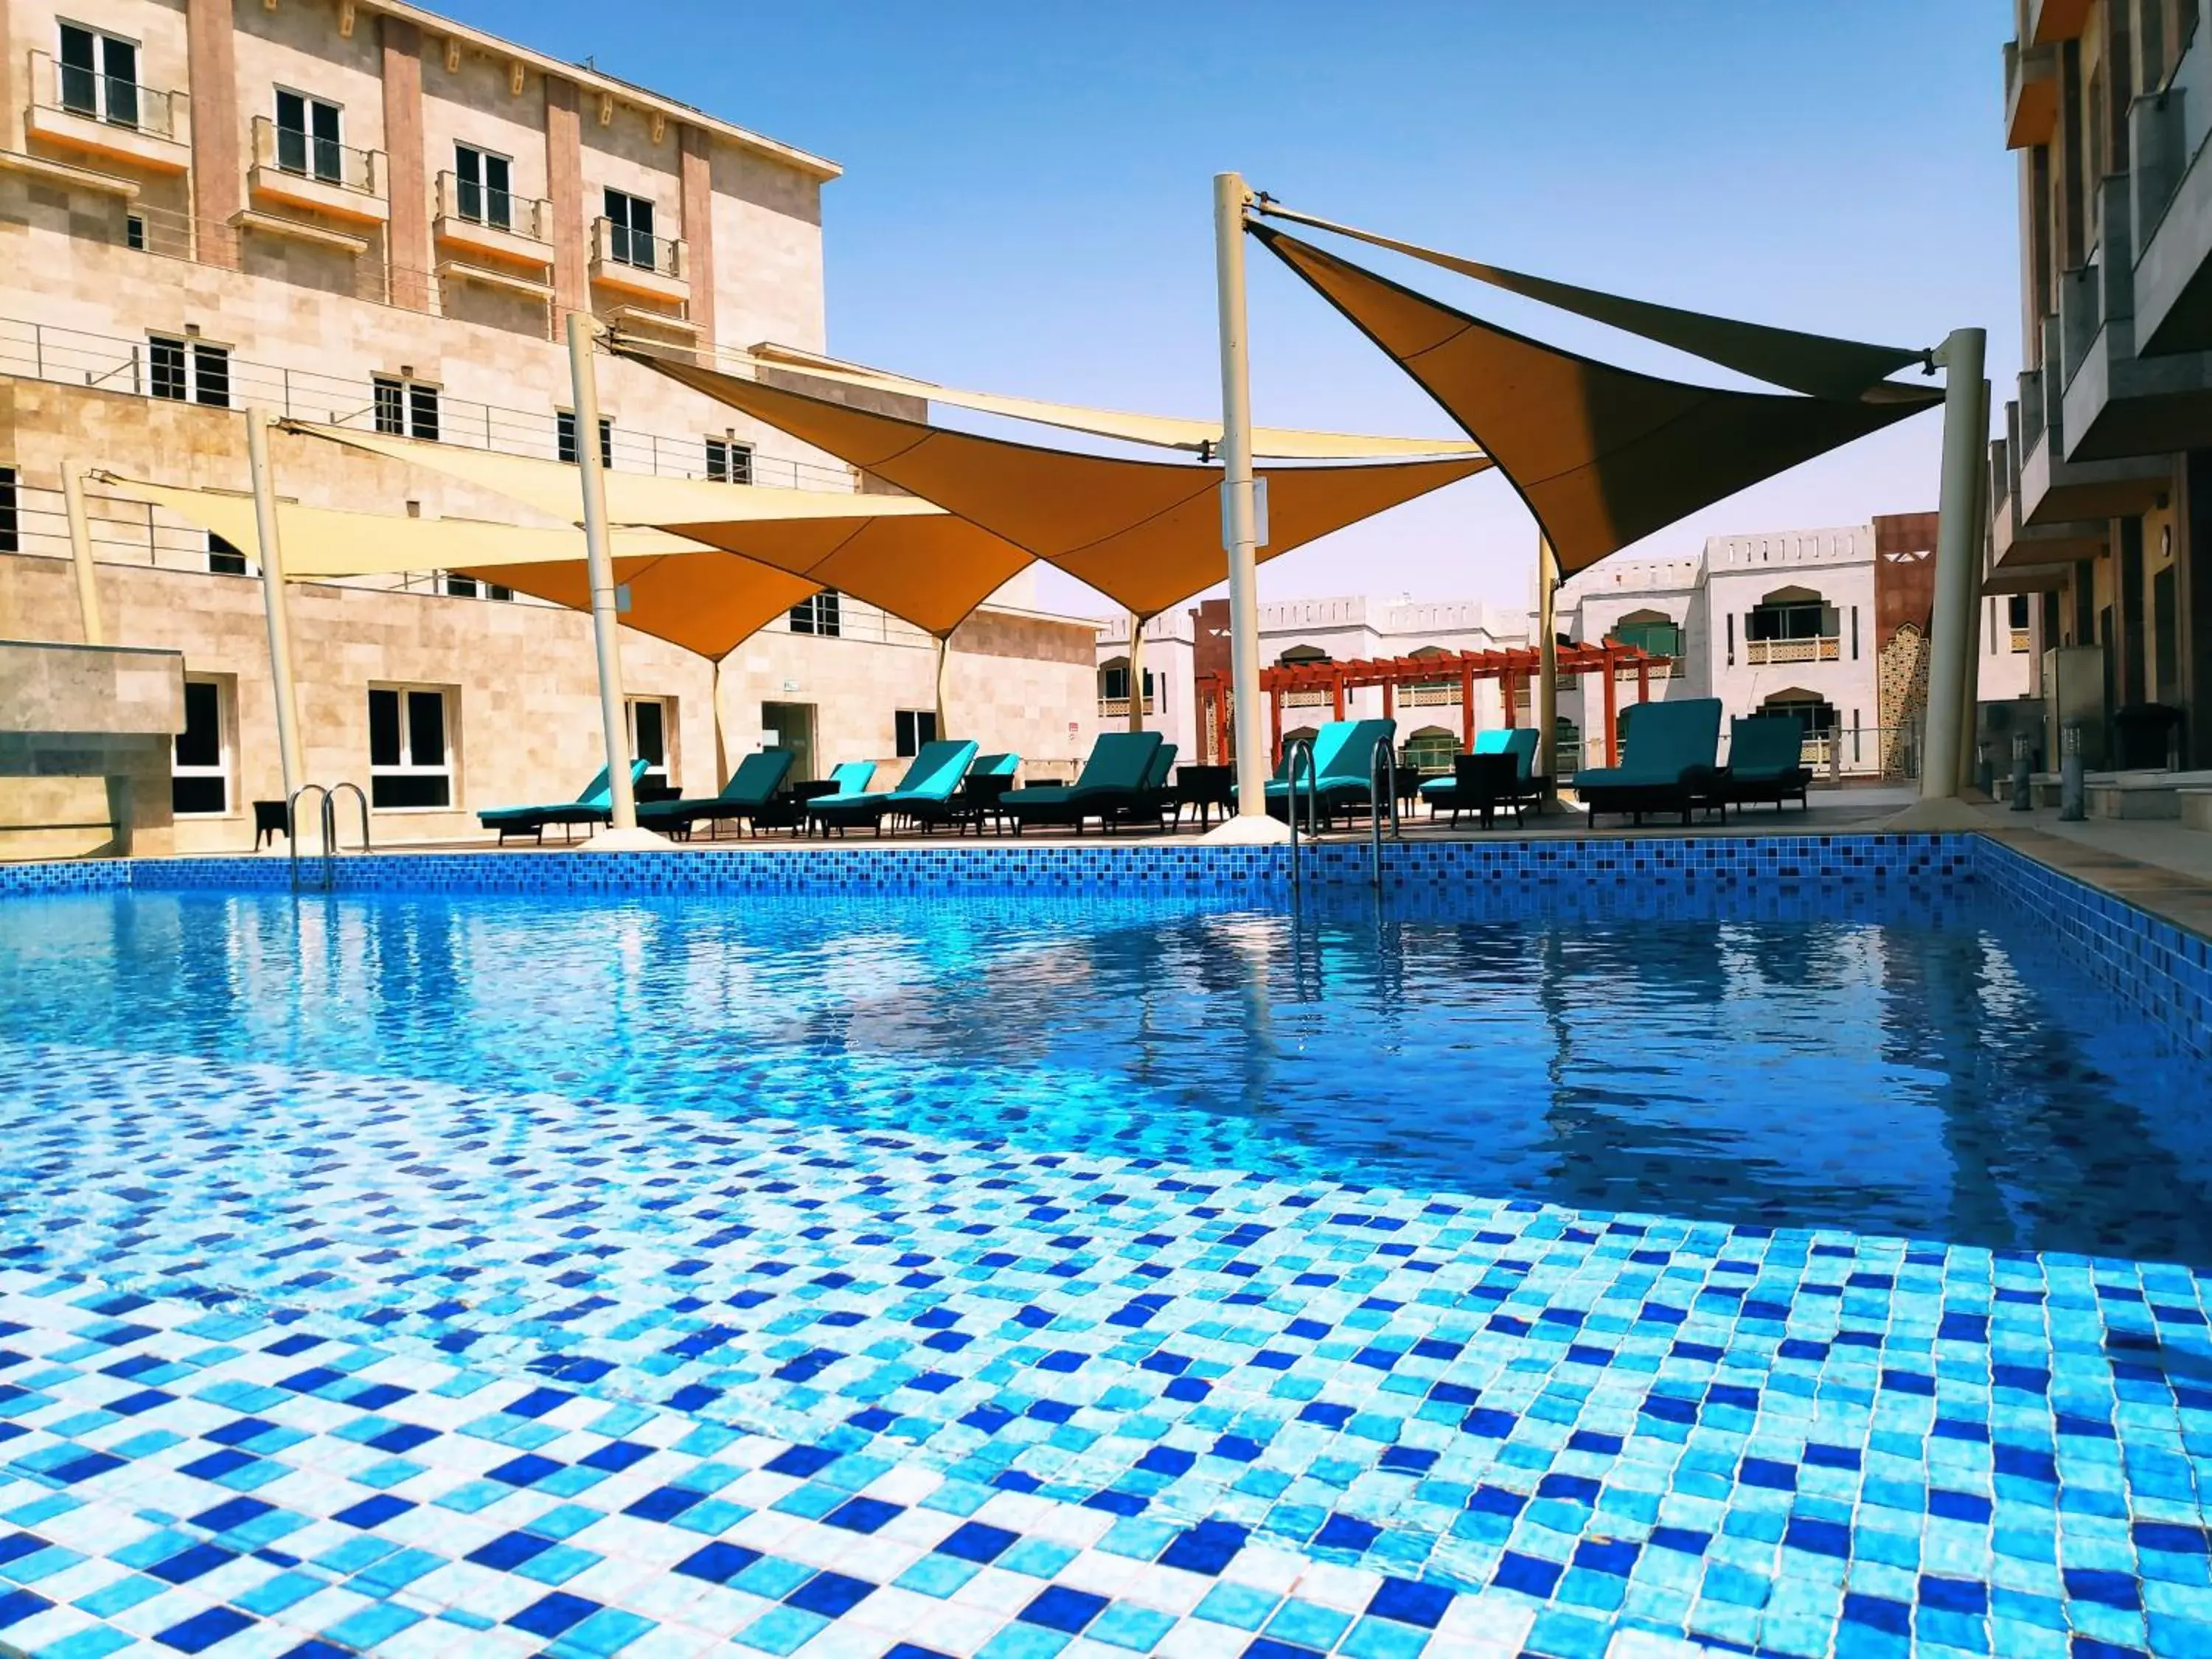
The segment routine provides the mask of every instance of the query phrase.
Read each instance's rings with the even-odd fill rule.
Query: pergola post
[[[1985,331],[1970,327],[1954,331],[1933,355],[1946,370],[1942,453],[1924,748],[1918,801],[1893,819],[1887,828],[1961,829],[1980,822],[1977,814],[1957,799],[1966,723],[1962,709],[1974,643],[1982,550],[1980,498],[1986,434]]]
[[[1618,738],[1617,683],[1615,653],[1609,643],[1604,647],[1602,668],[1603,677],[1602,706],[1605,727],[1603,754],[1607,766],[1618,766],[1620,763]]]
[[[1462,731],[1464,747],[1472,752],[1475,739],[1475,717],[1474,707],[1474,679],[1473,665],[1466,653],[1461,654],[1462,679],[1461,687],[1462,714]]]
[[[1256,583],[1257,527],[1253,465],[1245,281],[1245,215],[1252,197],[1240,175],[1232,172],[1215,175],[1213,194],[1219,353],[1223,403],[1222,463],[1223,540],[1226,550],[1235,720],[1237,813],[1213,834],[1225,839],[1249,843],[1288,841],[1291,830],[1267,815],[1267,768],[1262,763],[1259,728],[1260,649]]]
[[[268,411],[256,405],[246,410],[247,445],[276,708],[281,769],[288,805],[306,781],[302,743],[300,731],[287,592],[285,586],[276,501],[267,445]]]
[[[1510,666],[1502,667],[1499,675],[1503,704],[1504,725],[1508,731],[1517,728],[1517,697],[1519,677]],[[1541,740],[1540,737],[1540,755],[1541,751]]]
[[[1279,688],[1270,687],[1268,693],[1270,720],[1270,734],[1269,752],[1272,764],[1279,765],[1283,744],[1283,714],[1282,692]],[[1239,787],[1241,791],[1242,783],[1240,775]]]
[[[1539,754],[1546,784],[1544,805],[1556,804],[1558,785],[1556,743],[1558,714],[1558,665],[1555,605],[1559,578],[1557,560],[1547,537],[1540,532],[1538,577],[1539,598],[1539,690],[1535,713],[1539,738]]]
[[[1333,665],[1331,676],[1333,720],[1340,722],[1346,719],[1346,692],[1345,682],[1345,672],[1341,665]]]
[[[1637,678],[1637,702],[1639,705],[1648,702],[1650,691],[1650,671],[1651,664],[1648,655],[1640,654],[1636,664]]]

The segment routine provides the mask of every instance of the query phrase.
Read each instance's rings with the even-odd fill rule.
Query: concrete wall
[[[167,652],[0,641],[0,858],[34,858],[107,854],[164,854],[173,851],[169,763],[173,735],[183,725],[180,659]]]

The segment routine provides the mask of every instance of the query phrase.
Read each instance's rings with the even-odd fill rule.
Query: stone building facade
[[[677,347],[775,343],[825,349],[820,202],[836,165],[662,96],[408,6],[343,0],[0,0],[0,635],[82,641],[58,492],[64,470],[233,490],[246,487],[242,408],[553,459],[574,459],[579,444],[561,332],[575,310]],[[295,641],[310,776],[362,778],[374,687],[439,690],[448,756],[446,805],[385,808],[380,839],[438,839],[460,832],[473,808],[572,792],[595,767],[599,729],[587,619],[428,573],[414,579],[296,588]],[[842,596],[803,606],[716,665],[626,631],[623,648],[632,697],[662,705],[638,737],[672,784],[702,793],[763,736],[803,749],[802,774],[863,756],[893,763],[922,736],[935,699],[934,647],[912,627]],[[188,720],[213,707],[226,775],[222,810],[180,816],[175,838],[185,849],[242,845],[250,802],[280,793],[260,594],[240,559],[185,524],[91,485],[88,503],[109,641],[182,653]],[[1052,774],[1075,763],[1095,696],[1091,624],[1036,611],[1020,578],[954,636],[948,678],[950,723]],[[616,469],[814,489],[867,488],[847,466],[633,363],[602,359],[600,452]],[[514,504],[442,478],[280,432],[272,453],[280,495],[307,505],[531,523]]]

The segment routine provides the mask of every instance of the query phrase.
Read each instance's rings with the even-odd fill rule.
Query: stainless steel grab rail
[[[360,851],[365,854],[372,850],[368,802],[360,785],[349,781],[343,781],[326,790],[324,801],[325,844],[333,852],[339,851],[335,837],[336,823],[336,800],[340,793],[350,792],[356,800],[362,836]]]
[[[301,887],[300,859],[300,802],[310,793],[319,798],[317,818],[321,838],[318,866],[320,888],[327,892],[334,887],[336,856],[343,850],[337,841],[336,799],[339,793],[350,791],[358,804],[362,836],[361,852],[371,851],[368,804],[364,792],[355,782],[343,781],[330,787],[308,782],[294,791],[286,801],[286,824],[291,885],[296,892]]]
[[[1388,739],[1376,743],[1370,756],[1370,787],[1372,885],[1379,890],[1382,884],[1382,822],[1384,798],[1382,788],[1387,780],[1388,804],[1393,840],[1403,840],[1398,813],[1397,776],[1395,748]]]
[[[1307,780],[1307,839],[1317,842],[1319,795],[1317,767],[1310,739],[1301,738],[1293,740],[1286,750],[1286,814],[1291,831],[1290,853],[1291,896],[1294,906],[1300,894],[1302,881],[1297,817],[1299,765],[1302,758]]]

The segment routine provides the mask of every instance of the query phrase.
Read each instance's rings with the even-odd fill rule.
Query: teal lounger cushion
[[[834,795],[853,795],[865,792],[877,769],[875,762],[864,760],[842,763],[834,769],[828,781],[835,785]]]
[[[1012,777],[1018,774],[1022,757],[1018,754],[1010,752],[999,754],[977,756],[969,767],[967,775],[969,780],[1000,776]]]
[[[1079,776],[1073,786],[1044,786],[1010,791],[1000,799],[1000,805],[1011,811],[1027,806],[1052,806],[1074,802],[1101,793],[1136,790],[1141,787],[1161,742],[1159,733],[1142,732],[1104,733],[1098,737]]]
[[[1368,787],[1376,744],[1395,741],[1395,720],[1361,720],[1329,722],[1322,726],[1313,739],[1316,781],[1324,793]],[[1291,779],[1287,777],[1269,781],[1266,789],[1270,799],[1281,799],[1290,791]],[[1303,781],[1304,768],[1298,769]]]
[[[1518,779],[1525,784],[1531,778],[1539,745],[1539,735],[1534,728],[1490,728],[1478,733],[1471,754],[1510,754],[1516,758]],[[1456,787],[1456,775],[1447,775],[1425,781],[1420,787],[1425,795],[1445,794]]]
[[[746,757],[720,793],[712,798],[669,800],[640,804],[640,817],[676,817],[714,808],[742,808],[764,805],[781,785],[793,761],[790,750],[768,748]]]
[[[1732,777],[1740,781],[1763,781],[1782,777],[1801,769],[1803,729],[1796,717],[1785,714],[1735,718],[1732,722],[1728,767]]]
[[[807,804],[809,813],[833,813],[851,810],[896,805],[908,801],[939,801],[948,799],[958,784],[978,746],[973,742],[943,740],[924,744],[897,785],[890,791],[872,793],[844,792],[817,798]]]
[[[602,767],[582,792],[572,800],[554,803],[486,809],[478,813],[480,822],[489,826],[504,821],[530,818],[550,812],[563,811],[577,808],[593,810],[611,810],[611,799],[608,769]],[[642,778],[650,763],[641,758],[633,762],[631,777],[633,786]]]
[[[1578,771],[1572,781],[1575,790],[1674,787],[1690,771],[1713,769],[1717,763],[1722,704],[1718,699],[1704,698],[1638,705],[1622,766]]]

